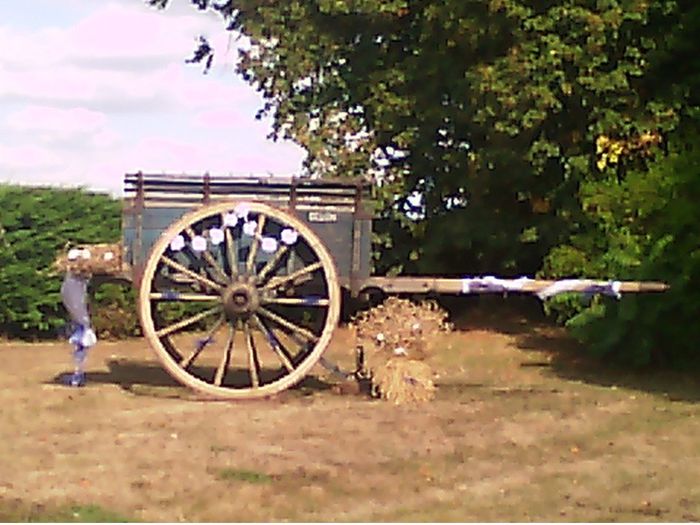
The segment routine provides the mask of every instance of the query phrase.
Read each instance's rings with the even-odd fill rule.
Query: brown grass
[[[54,377],[71,368],[67,344],[2,344],[0,376],[0,516],[41,520],[43,514],[8,513],[7,508],[72,508],[109,509],[114,515],[153,521],[700,521],[700,474],[696,466],[700,457],[700,387],[696,376],[661,373],[634,374],[594,367],[567,352],[571,345],[557,330],[514,321],[501,327],[475,323],[445,338],[430,365],[440,374],[435,401],[418,406],[396,406],[357,395],[341,395],[331,388],[332,379],[319,369],[304,384],[273,399],[238,403],[207,402],[170,381],[141,340],[98,344],[89,356],[87,388],[74,390],[53,384]],[[348,367],[353,361],[349,334],[341,329],[329,353]]]

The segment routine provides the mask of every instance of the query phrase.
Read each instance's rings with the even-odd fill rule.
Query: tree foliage
[[[583,306],[577,297],[559,297],[550,306],[594,353],[636,365],[661,364],[685,366],[692,362],[700,364],[696,343],[700,338],[700,326],[697,322],[700,304],[700,208],[697,204],[700,194],[700,133],[696,132],[688,136],[677,137],[669,156],[654,163],[648,171],[632,173],[622,184],[612,184],[608,181],[589,185],[584,192],[584,204],[594,226],[572,237],[569,243],[553,249],[544,264],[547,274],[558,276],[577,274],[600,275],[626,275],[639,280],[662,280],[672,287],[662,295],[644,296],[630,296],[619,302],[596,297],[589,306]]]
[[[502,272],[510,275],[538,270],[543,256],[584,220],[578,201],[579,183],[596,175],[596,139],[602,135],[625,140],[649,132],[665,133],[678,123],[678,109],[648,88],[654,84],[647,74],[656,54],[666,46],[666,35],[676,13],[673,0],[569,0],[565,2],[524,0],[319,0],[270,3],[259,0],[232,0],[216,3],[199,0],[198,7],[218,9],[231,29],[243,33],[251,42],[241,53],[239,73],[266,96],[262,112],[274,115],[273,136],[293,139],[308,150],[307,168],[314,174],[373,174],[380,185],[387,219],[386,251],[380,265],[382,270],[403,264],[408,271],[426,273]]]
[[[696,344],[700,336],[697,320],[700,310],[700,208],[697,204],[700,196],[700,58],[697,54],[697,35],[700,28],[700,5],[681,4],[682,16],[665,53],[658,59],[653,72],[657,91],[678,107],[679,127],[667,139],[668,155],[650,163],[649,169],[631,169],[620,179],[620,165],[607,166],[600,177],[584,182],[579,193],[582,208],[589,222],[586,229],[573,233],[566,242],[552,250],[545,261],[544,271],[550,275],[622,275],[630,278],[666,281],[672,288],[662,296],[630,297],[619,303],[599,300],[586,307],[573,297],[562,297],[549,306],[597,354],[639,365],[654,363],[681,366],[700,362]]]

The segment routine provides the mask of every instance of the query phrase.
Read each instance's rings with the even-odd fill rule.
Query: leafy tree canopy
[[[250,38],[237,68],[242,76],[263,93],[266,103],[260,113],[274,116],[273,136],[293,139],[308,150],[307,168],[315,175],[374,174],[390,221],[382,270],[411,260],[406,270],[431,273],[484,272],[527,273],[538,269],[547,251],[585,223],[577,198],[581,181],[601,177],[601,170],[617,175],[630,164],[643,162],[661,145],[663,136],[678,124],[683,101],[668,101],[656,87],[660,80],[649,73],[668,45],[681,8],[672,0],[441,0],[291,0],[283,3],[260,0],[193,1],[199,8],[219,11],[229,28]],[[596,150],[600,136],[620,141],[637,141],[642,136],[651,137],[643,148],[612,156],[602,165]],[[212,62],[212,50],[204,40],[193,60]],[[148,0],[164,8],[168,0]]]

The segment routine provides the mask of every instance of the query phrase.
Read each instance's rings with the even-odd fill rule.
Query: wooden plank
[[[171,200],[155,201],[146,200],[145,204],[147,208],[164,208],[195,209],[202,205],[200,203],[190,200],[184,201]],[[317,205],[302,205],[297,207],[297,211],[326,211],[331,212],[352,214],[354,209],[350,207],[330,206],[321,204]],[[236,197],[224,197],[222,198],[214,196],[212,202],[230,201]],[[277,203],[272,203],[263,198],[251,198],[246,200],[255,201],[273,205]],[[287,201],[279,203],[278,207],[286,209]]]
[[[366,188],[371,186],[371,181],[363,177],[349,178],[329,177],[320,179],[294,176],[269,176],[253,175],[249,176],[219,175],[210,175],[211,183],[229,183],[266,185],[270,186],[279,185],[290,185],[294,182],[299,188],[308,187],[317,187]],[[175,182],[180,183],[184,182],[197,183],[203,180],[204,175],[168,174],[143,173],[143,174],[126,174],[124,178],[125,183],[131,183],[141,175],[145,181]]]

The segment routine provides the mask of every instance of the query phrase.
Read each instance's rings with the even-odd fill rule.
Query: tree
[[[679,1],[677,16],[667,47],[659,53],[649,75],[649,86],[673,108],[679,119],[678,129],[665,137],[667,155],[648,158],[648,170],[623,155],[609,166],[603,149],[609,151],[614,143],[619,151],[630,150],[630,143],[608,141],[607,148],[601,148],[601,175],[582,184],[580,195],[582,207],[588,221],[588,226],[551,251],[545,262],[545,273],[556,276],[576,274],[601,275],[622,275],[635,279],[663,280],[672,286],[662,297],[631,297],[619,302],[597,299],[587,307],[573,297],[561,297],[549,306],[593,352],[601,356],[638,365],[663,364],[685,367],[692,363],[700,364],[696,343],[700,335],[696,320],[700,314],[700,209],[697,204],[700,197],[700,61],[696,37],[700,27],[700,4]]]
[[[456,274],[490,272],[516,274],[536,272],[549,249],[567,239],[569,234],[586,227],[587,219],[577,195],[582,182],[600,176],[596,168],[596,140],[600,135],[627,140],[649,132],[664,134],[678,123],[677,110],[650,91],[648,74],[656,53],[666,45],[668,24],[674,23],[675,3],[670,0],[442,0],[291,0],[283,3],[257,0],[193,1],[200,9],[217,9],[231,29],[249,37],[251,45],[242,51],[238,72],[265,95],[266,105],[260,112],[274,115],[273,136],[291,138],[309,151],[307,167],[315,176],[372,174],[377,182],[385,220],[377,224],[387,247],[379,264],[380,271],[402,265],[411,272]],[[211,61],[211,50],[204,41],[195,60]],[[149,0],[151,4],[165,6],[168,0]]]

